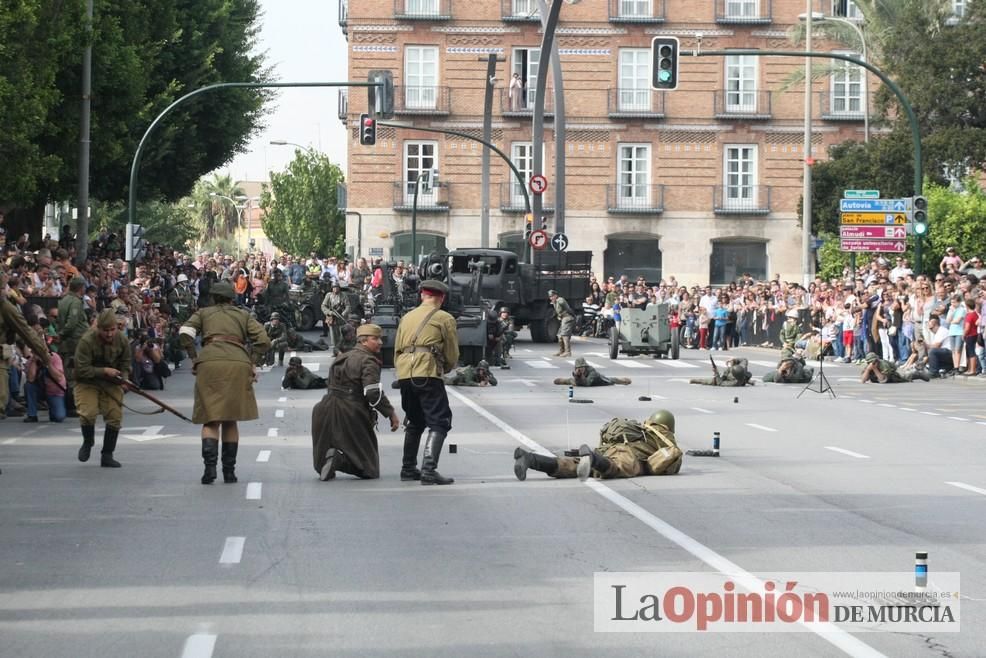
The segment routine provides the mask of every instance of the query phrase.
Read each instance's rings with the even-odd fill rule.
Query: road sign
[[[530,179],[529,184],[529,188],[532,193],[539,195],[543,193],[547,188],[548,183],[546,178],[542,175],[533,175]]]
[[[906,249],[906,240],[859,239],[850,239],[842,238],[840,241],[840,248],[842,251],[859,252],[903,253]]]
[[[840,217],[841,224],[846,225],[906,225],[908,222],[908,216],[904,213],[862,212],[843,212]]]
[[[879,199],[880,195],[879,190],[844,190],[844,199]]]
[[[909,225],[899,226],[877,226],[873,225],[853,226],[844,225],[840,227],[840,237],[844,239],[864,239],[868,238],[883,239],[902,239],[907,237]]]
[[[553,250],[558,252],[565,251],[569,245],[569,241],[567,237],[564,233],[556,233],[551,239],[551,246]]]
[[[530,245],[536,250],[543,250],[548,245],[549,239],[547,232],[543,230],[537,230],[532,232],[529,241]]]
[[[905,199],[870,199],[866,200],[848,199],[844,199],[840,200],[840,212],[899,212],[910,213],[911,209],[911,198]]]

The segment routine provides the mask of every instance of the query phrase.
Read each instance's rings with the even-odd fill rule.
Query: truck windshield
[[[482,268],[483,273],[489,275],[495,275],[500,273],[502,266],[502,258],[491,255],[457,255],[451,257],[451,272],[461,274],[471,274],[477,262]]]

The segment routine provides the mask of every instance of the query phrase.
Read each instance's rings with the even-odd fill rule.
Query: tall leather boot
[[[421,471],[417,468],[417,456],[420,445],[420,441],[423,433],[423,429],[405,427],[404,448],[402,466],[400,473],[400,477],[401,481],[412,481],[421,480],[422,475]]]
[[[437,430],[430,430],[426,439],[421,474],[421,485],[446,485],[454,483],[454,479],[441,476],[436,470],[439,459],[446,435],[445,431]]]
[[[562,354],[559,356],[566,357],[572,357],[570,344],[571,338],[570,336],[566,336],[561,338],[563,349]]]
[[[101,456],[100,467],[120,468],[121,464],[112,457],[116,447],[119,429],[108,426],[105,426]]]
[[[224,442],[222,445],[222,470],[225,483],[235,483],[238,481],[235,473],[236,458],[238,449],[238,443],[230,443]]]
[[[217,476],[217,472],[216,468],[219,455],[219,439],[203,438],[201,442],[202,444],[202,456],[205,467],[201,480],[201,484],[210,484],[214,482]]]
[[[557,352],[552,355],[555,356],[561,356],[564,352],[565,348],[564,345],[564,341],[562,337],[558,337],[559,348]]]
[[[95,431],[95,427],[90,425],[82,425],[81,428],[83,439],[83,443],[78,452],[78,458],[80,462],[84,462],[88,461],[91,455],[91,451],[94,445]]]
[[[558,459],[554,457],[550,457],[531,452],[519,447],[514,450],[515,461],[514,468],[515,475],[517,479],[522,481],[526,479],[527,470],[531,469],[543,472],[550,476],[557,472],[558,466]]]
[[[584,443],[580,448],[580,459],[577,468],[577,475],[580,481],[586,481],[593,470],[604,473],[611,467],[611,463],[609,459],[601,455]]]

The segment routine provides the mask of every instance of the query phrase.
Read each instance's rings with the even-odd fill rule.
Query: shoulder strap
[[[424,327],[427,325],[430,320],[440,309],[438,308],[433,308],[425,317],[421,323],[417,328],[411,339],[410,344],[411,348],[416,346],[416,341]]]

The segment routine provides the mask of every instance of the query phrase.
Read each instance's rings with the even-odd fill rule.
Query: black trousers
[[[937,373],[939,369],[950,370],[953,368],[952,354],[950,350],[943,348],[932,348],[928,350],[928,368],[930,372]]]
[[[415,430],[424,431],[425,429],[436,430],[446,433],[451,429],[452,414],[443,380],[438,378],[412,378],[399,381],[402,400],[402,408],[406,415],[408,427]]]

